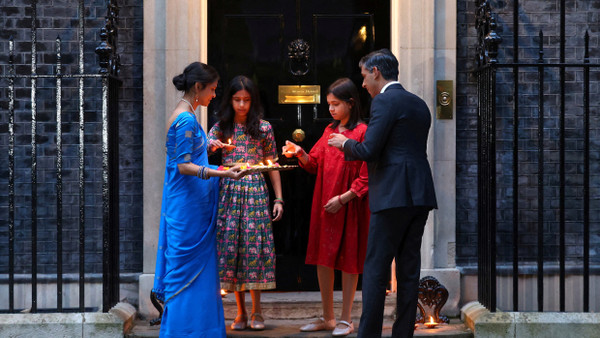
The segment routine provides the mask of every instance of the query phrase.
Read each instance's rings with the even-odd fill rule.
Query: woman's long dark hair
[[[224,139],[226,139],[232,136],[234,131],[234,123],[235,111],[232,105],[232,98],[234,94],[241,90],[247,90],[251,97],[251,104],[248,113],[245,125],[245,133],[256,139],[258,139],[260,135],[260,120],[263,115],[263,109],[260,100],[258,89],[252,81],[247,76],[239,75],[232,79],[223,97],[220,110],[217,115],[220,121],[220,125]]]
[[[338,99],[347,103],[350,105],[350,116],[348,122],[344,127],[350,130],[355,128],[361,120],[361,105],[358,90],[354,83],[348,78],[340,78],[330,85],[327,91],[327,94],[331,94]],[[340,122],[339,120],[334,120],[330,126],[330,128],[335,129],[339,126]]]

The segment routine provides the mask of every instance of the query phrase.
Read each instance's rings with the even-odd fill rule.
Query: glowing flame
[[[228,139],[228,144],[232,145],[231,144],[231,138]]]
[[[259,162],[259,166],[264,166],[263,162]]]
[[[223,296],[227,295],[227,294],[226,290],[222,289],[220,290],[221,296]]]
[[[273,164],[274,163],[270,160],[267,160],[269,166],[272,166]]]
[[[439,324],[434,321],[432,316],[430,316],[430,321],[424,323],[425,327],[429,328],[430,329],[436,328],[435,327]]]
[[[362,26],[359,31],[358,34],[360,38],[360,40],[364,43],[366,42],[367,38],[367,28],[366,26]]]

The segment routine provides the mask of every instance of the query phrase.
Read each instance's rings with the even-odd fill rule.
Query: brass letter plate
[[[453,80],[438,80],[436,84],[436,115],[437,119],[453,119]]]
[[[278,104],[320,104],[320,85],[278,85]]]

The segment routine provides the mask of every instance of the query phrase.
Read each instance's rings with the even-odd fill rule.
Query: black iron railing
[[[522,63],[519,59],[519,33],[513,35],[513,62],[499,63],[498,54],[502,40],[497,33],[496,16],[492,13],[490,2],[485,0],[477,0],[478,66],[476,73],[478,88],[478,297],[480,302],[491,311],[497,310],[497,302],[498,206],[500,202],[498,197],[497,180],[507,174],[498,170],[497,127],[497,75],[500,70],[508,74],[512,69],[512,148],[510,152],[512,165],[511,203],[512,213],[512,311],[519,311],[519,271],[521,263],[534,263],[537,280],[537,311],[544,312],[544,264],[549,262],[544,251],[546,230],[548,197],[545,193],[548,166],[550,162],[544,145],[548,137],[545,133],[549,110],[545,103],[549,95],[558,95],[558,197],[550,197],[557,201],[559,291],[559,311],[565,311],[566,249],[566,189],[570,187],[566,180],[565,151],[582,152],[582,196],[577,197],[582,200],[582,230],[578,235],[583,241],[582,266],[582,312],[590,312],[590,70],[599,70],[600,64],[590,64],[589,47],[590,38],[587,31],[583,40],[584,57],[581,63],[565,63],[565,0],[560,0],[560,54],[558,63],[546,62],[543,31],[539,32],[538,58],[536,63]],[[535,74],[537,85],[537,131],[537,174],[537,197],[536,234],[537,255],[534,262],[524,262],[520,258],[521,250],[520,242],[521,236],[520,225],[523,221],[520,211],[521,206],[519,200],[521,184],[520,140],[521,95],[528,94],[520,91],[520,77],[525,71]],[[584,75],[578,83],[582,94],[581,113],[583,118],[582,135],[583,149],[567,148],[565,125],[566,108],[565,93],[567,70],[573,73],[580,72]],[[513,32],[519,32],[519,0],[514,0],[513,5]],[[551,92],[553,87],[547,84],[557,79],[547,80],[546,73],[558,70],[558,92]]]
[[[63,302],[64,282],[63,256],[67,254],[78,255],[78,281],[79,311],[86,311],[85,296],[86,268],[86,185],[88,181],[84,171],[90,167],[86,164],[86,122],[86,115],[90,109],[84,110],[84,103],[91,97],[101,100],[102,199],[102,256],[103,310],[107,311],[119,301],[119,250],[118,157],[118,98],[120,82],[118,77],[120,60],[116,50],[117,38],[118,7],[115,0],[107,0],[108,13],[100,35],[101,43],[96,50],[99,57],[100,72],[86,73],[84,67],[85,6],[83,0],[78,1],[78,27],[73,29],[78,38],[77,73],[71,74],[62,73],[64,68],[61,37],[56,38],[54,74],[38,74],[38,54],[37,47],[38,1],[31,0],[31,53],[30,72],[26,73],[14,63],[16,54],[27,52],[16,50],[14,38],[9,39],[9,54],[6,74],[0,74],[0,80],[8,81],[8,129],[8,223],[8,304],[1,306],[11,312],[21,311],[15,307],[15,258],[19,255],[31,255],[31,276],[25,283],[31,283],[30,312],[38,312],[38,270],[38,211],[40,204],[38,197],[38,129],[38,82],[43,81],[46,91],[48,83],[54,82],[56,119],[55,123],[56,133],[49,136],[55,138],[56,154],[54,158],[56,178],[56,280],[56,309],[42,309],[44,311],[66,312]],[[78,242],[76,246],[68,245],[75,252],[68,252],[64,245],[63,196],[63,175],[64,171],[63,136],[63,106],[68,103],[78,105],[77,149],[78,170]],[[16,169],[23,169],[15,160],[15,148],[20,145],[16,133],[15,109],[19,99],[16,94],[15,81],[24,82],[29,81],[31,113],[30,205],[21,205],[15,198]],[[30,222],[30,248],[28,252],[20,252],[15,245],[15,235],[26,233],[21,229],[17,230],[15,225]],[[63,97],[65,79],[77,82],[77,97]],[[18,219],[15,208],[30,208],[30,219]],[[101,91],[85,84],[91,79],[101,80]],[[19,280],[23,282],[23,275],[19,274]]]

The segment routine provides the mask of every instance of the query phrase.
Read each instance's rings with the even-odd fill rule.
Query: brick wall
[[[122,272],[138,272],[142,270],[142,78],[143,9],[141,1],[119,1],[118,50],[121,56],[121,73],[119,145],[120,159],[120,259]],[[56,119],[55,80],[39,80],[37,86],[37,181],[38,273],[52,273],[56,272],[56,217],[57,213],[56,162]],[[85,208],[85,272],[102,272],[102,206],[101,109],[100,84],[98,80],[85,80]],[[31,269],[31,125],[30,80],[18,80],[16,84],[15,129],[15,261],[17,273],[29,273]],[[62,95],[63,171],[63,268],[65,273],[77,272],[79,262],[78,253],[79,202],[78,167],[78,80],[64,79]],[[72,0],[37,1],[37,74],[54,74],[56,58],[55,43],[57,36],[61,37],[62,69],[63,74],[78,73],[78,1]],[[31,73],[31,1],[19,0],[0,0],[0,72],[8,75],[8,39],[12,36],[15,40],[17,74]],[[98,59],[94,51],[100,41],[99,32],[107,12],[105,0],[85,0],[85,15],[84,56],[86,73],[95,73],[99,70]],[[8,81],[2,79],[0,85],[0,178],[4,187],[8,181]],[[2,189],[0,196],[0,273],[8,273],[8,189]]]
[[[120,0],[119,40],[122,86],[120,102],[120,155],[121,269],[125,272],[141,272],[142,259],[142,2]],[[475,0],[458,0],[457,106],[457,163],[457,262],[460,266],[476,264],[477,220],[477,141],[476,137],[477,93],[473,73],[477,38],[474,26]],[[56,131],[53,83],[40,81],[38,99],[38,246],[41,250],[39,270],[48,273],[55,271],[56,205],[55,171]],[[522,259],[529,262],[536,255],[537,171],[537,87],[535,73],[522,72],[520,80],[520,162],[521,175],[519,198],[521,226]],[[567,182],[573,186],[567,189],[567,252],[570,261],[580,261],[582,253],[581,237],[576,234],[582,227],[582,175],[581,154],[582,144],[581,85],[582,73],[567,71]],[[65,272],[76,271],[78,262],[77,247],[78,208],[77,161],[77,82],[65,80],[63,98],[63,190],[64,254]],[[20,253],[16,257],[18,272],[29,272],[30,258],[26,253],[31,249],[29,238],[31,189],[30,182],[31,121],[28,82],[17,83],[16,140],[16,250]],[[91,181],[86,186],[86,271],[101,272],[101,237],[99,148],[99,93],[90,91],[86,95],[86,180]],[[54,0],[51,7],[43,2],[38,3],[38,73],[52,72],[55,59],[54,40],[59,34],[63,40],[63,73],[77,72],[77,2],[73,0]],[[500,71],[498,77],[498,129],[499,247],[500,259],[510,259],[511,232],[512,164],[511,160],[512,120],[512,72]],[[520,2],[520,58],[523,63],[537,60],[538,32],[544,30],[545,56],[548,62],[556,62],[558,57],[559,0],[528,0]],[[557,125],[557,80],[547,84],[545,145],[547,152],[545,200],[547,240],[546,252],[553,261],[557,252]],[[30,73],[30,0],[0,0],[0,71],[7,73],[8,37],[15,37],[17,72]],[[581,62],[583,51],[583,35],[586,29],[590,34],[591,62],[599,62],[600,1],[567,1],[567,62]],[[599,76],[596,70],[592,75],[591,98],[592,119],[591,142],[591,204],[592,262],[599,263],[599,204],[598,151],[600,146],[598,130],[598,108]],[[86,15],[85,53],[86,71],[95,71],[98,66],[94,49],[99,42],[98,31],[106,12],[105,1],[85,1]],[[499,56],[500,62],[512,62],[512,1],[490,1],[499,18],[499,33],[504,39]],[[6,80],[0,81],[0,179],[6,181],[8,174],[8,123]],[[0,224],[7,224],[8,198],[6,190],[0,192]],[[0,248],[0,273],[6,273],[8,248],[4,243]],[[7,243],[7,226],[0,226],[0,242]],[[558,71],[548,71],[547,79],[558,79]]]
[[[472,72],[476,65],[477,34],[474,27],[475,19],[476,1],[458,0],[457,104],[457,198],[457,264],[465,266],[477,264],[477,95],[476,80]],[[537,73],[535,68],[523,69],[519,74],[519,189],[518,200],[519,210],[520,248],[519,259],[524,264],[535,261],[537,253],[537,202],[538,159],[537,155],[538,94]],[[581,264],[583,252],[583,198],[583,72],[578,69],[566,71],[565,133],[566,137],[566,184],[565,193],[567,262]],[[512,261],[512,205],[513,191],[512,187],[513,89],[514,80],[512,69],[498,70],[497,103],[497,180],[498,262]],[[544,179],[544,256],[550,264],[558,262],[559,176],[558,138],[560,105],[559,97],[560,87],[558,69],[550,69],[545,72],[544,146],[545,150]],[[537,63],[540,29],[544,32],[544,56],[547,63],[559,63],[560,1],[528,0],[519,2],[519,58],[521,62]],[[590,63],[600,62],[600,1],[572,0],[566,2],[566,62],[583,62],[584,36],[586,29],[590,35]],[[599,169],[600,165],[598,154],[600,143],[598,122],[600,83],[599,69],[591,72],[590,105],[590,145],[590,221],[591,245],[590,256],[592,264],[600,264],[600,239],[597,235],[600,231]],[[503,38],[498,59],[500,63],[513,62],[513,1],[491,1],[493,10],[498,16],[498,34]]]

